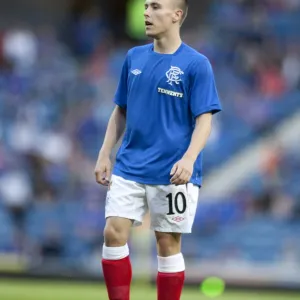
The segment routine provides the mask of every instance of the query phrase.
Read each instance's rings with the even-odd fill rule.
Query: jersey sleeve
[[[114,103],[121,107],[125,109],[127,108],[127,91],[128,91],[127,86],[129,67],[129,53],[127,53],[122,69],[121,74],[118,85],[117,90],[115,94],[114,101]]]
[[[216,87],[213,71],[210,63],[206,58],[204,62],[196,62],[193,67],[192,80],[191,87],[190,108],[192,113],[195,118],[200,115],[206,113],[210,112],[214,114],[222,110],[221,105]]]

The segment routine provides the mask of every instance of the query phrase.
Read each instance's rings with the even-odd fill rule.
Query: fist
[[[97,184],[98,183],[105,186],[109,186],[111,177],[112,164],[110,158],[107,156],[99,155],[95,168],[94,172],[95,174]]]

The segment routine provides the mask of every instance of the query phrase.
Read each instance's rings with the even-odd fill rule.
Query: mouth
[[[148,27],[153,25],[154,24],[148,21],[145,21],[145,26]]]

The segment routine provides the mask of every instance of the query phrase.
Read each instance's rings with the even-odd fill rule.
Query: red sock
[[[181,295],[184,283],[185,273],[185,268],[184,259],[181,253],[175,255],[167,257],[158,257],[158,264],[157,287],[157,300],[180,300]]]
[[[185,272],[183,270],[182,272],[174,273],[164,273],[158,272],[157,279],[157,292],[158,300],[180,300],[180,298],[182,291],[184,283]]]
[[[132,271],[129,256],[119,260],[110,260],[102,259],[102,263],[103,273],[106,284],[109,300],[130,300],[130,287],[132,276]]]

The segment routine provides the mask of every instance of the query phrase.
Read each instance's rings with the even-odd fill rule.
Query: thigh
[[[147,193],[147,198],[151,219],[151,227],[154,231],[163,232],[191,233],[197,207],[199,192],[199,187],[189,183],[190,184],[177,186],[173,185],[148,186],[146,187]]]
[[[141,225],[144,216],[148,209],[146,198],[146,193],[145,186],[141,184],[137,183],[133,181],[127,180],[121,177],[113,175],[111,180],[111,184],[108,192],[107,193],[105,209],[105,218],[113,217],[117,217],[126,218],[132,220],[134,226]]]

